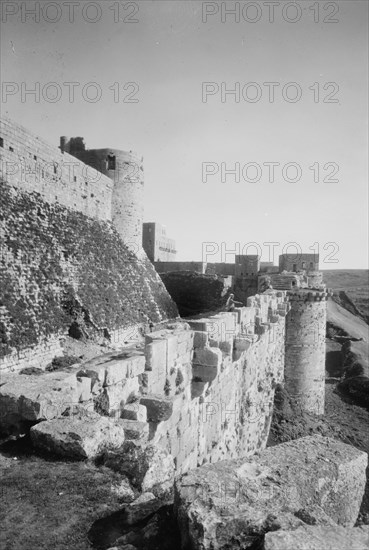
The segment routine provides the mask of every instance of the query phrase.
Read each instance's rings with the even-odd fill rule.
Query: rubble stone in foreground
[[[322,526],[310,526],[304,525],[293,531],[279,531],[267,533],[265,537],[264,550],[362,550],[368,550],[369,546],[369,526],[364,526],[353,528],[345,528],[341,526],[332,527]]]
[[[55,419],[40,423],[32,427],[30,431],[31,439],[35,447],[50,452],[63,456],[80,459],[93,458],[108,449],[118,448],[123,444],[125,437],[125,427],[123,422],[100,416],[96,413],[90,413],[81,418],[75,417],[67,417]]]
[[[294,529],[300,525],[290,519],[298,517],[300,510],[319,507],[336,523],[345,527],[353,527],[357,518],[364,491],[366,480],[365,472],[368,460],[367,454],[333,439],[320,436],[310,436],[269,448],[253,457],[208,464],[187,473],[176,481],[175,498],[175,508],[181,530],[182,548],[194,550],[219,550],[232,548],[247,549],[259,541],[266,532],[281,529]]]

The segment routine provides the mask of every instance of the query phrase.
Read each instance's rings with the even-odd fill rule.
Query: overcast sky
[[[227,13],[237,2],[164,1],[106,2],[27,2],[28,9],[42,7],[38,21],[21,11],[21,2],[2,2],[2,57],[3,99],[2,112],[57,146],[60,135],[84,136],[88,148],[109,147],[139,151],[145,158],[145,220],[165,224],[168,235],[176,240],[179,260],[201,260],[205,242],[216,244],[207,248],[219,253],[207,256],[208,261],[232,261],[234,257],[223,250],[245,251],[250,241],[260,245],[264,261],[270,260],[265,242],[281,243],[274,249],[277,256],[288,242],[296,242],[308,253],[320,247],[321,269],[368,268],[367,80],[368,8],[367,1],[329,2],[316,2],[239,2],[240,16]],[[24,92],[40,85],[40,98]],[[239,88],[241,97],[223,92]],[[66,82],[75,82],[73,98]],[[236,169],[236,174],[225,173],[225,169]]]

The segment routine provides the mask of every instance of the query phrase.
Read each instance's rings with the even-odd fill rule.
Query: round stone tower
[[[325,387],[325,344],[326,322],[326,301],[329,294],[324,290],[312,290],[306,288],[288,292],[291,308],[286,318],[285,365],[285,387],[295,402],[305,411],[317,414],[324,414]]]
[[[137,153],[113,149],[95,149],[75,150],[71,147],[70,152],[85,163],[107,176],[113,181],[112,208],[112,222],[126,245],[139,256],[142,254],[142,236],[143,214],[144,186],[143,159]]]

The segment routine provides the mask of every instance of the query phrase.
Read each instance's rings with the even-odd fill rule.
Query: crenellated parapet
[[[330,290],[326,289],[322,290],[313,290],[309,288],[304,289],[300,289],[299,291],[288,291],[288,297],[290,302],[294,301],[305,302],[316,302],[327,301],[328,297],[332,294]]]

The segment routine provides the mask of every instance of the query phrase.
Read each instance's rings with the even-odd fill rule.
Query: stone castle
[[[90,459],[121,476],[124,508],[128,524],[148,522],[163,505],[171,504],[181,533],[180,547],[187,550],[227,550],[234,543],[241,548],[296,548],[296,541],[338,536],[341,541],[364,540],[368,533],[354,526],[364,491],[367,454],[332,439],[312,436],[266,449],[277,385],[284,384],[303,411],[324,414],[326,302],[329,294],[322,281],[317,258],[304,255],[296,260],[282,255],[279,267],[263,264],[254,256],[237,256],[234,264],[173,263],[175,245],[157,225],[147,224],[143,234],[143,163],[139,155],[114,149],[86,149],[82,138],[61,138],[60,147],[53,147],[6,118],[1,123],[1,255],[2,291],[0,309],[0,434],[10,435],[29,434],[34,449],[78,460]],[[246,305],[211,314],[182,319],[158,274],[172,268],[232,278],[233,292]],[[72,357],[65,351],[67,339],[94,345],[94,356]],[[141,246],[151,246],[156,272]]]
[[[178,471],[184,472],[203,463],[253,453],[266,445],[272,413],[274,390],[277,384],[284,382],[293,396],[304,409],[320,414],[324,413],[324,381],[326,302],[328,294],[321,280],[316,259],[303,257],[300,264],[289,265],[288,258],[283,258],[278,274],[269,266],[261,266],[258,257],[237,257],[234,268],[235,286],[246,305],[208,317],[182,320],[176,319],[175,306],[162,305],[152,289],[147,301],[129,306],[137,309],[152,308],[152,319],[162,323],[159,330],[146,334],[144,347],[128,349],[125,356],[112,351],[108,357],[97,358],[59,377],[58,407],[47,417],[39,391],[36,399],[31,377],[20,374],[26,366],[44,368],[54,356],[62,353],[62,342],[68,332],[62,324],[56,331],[41,332],[28,347],[22,339],[12,339],[6,332],[20,310],[9,312],[5,302],[0,311],[5,342],[0,363],[5,382],[0,399],[7,404],[16,393],[16,403],[33,403],[15,411],[15,417],[32,423],[41,420],[53,421],[65,412],[63,408],[73,399],[105,416],[135,419],[145,426],[143,430],[172,456]],[[142,258],[143,196],[143,163],[139,155],[114,149],[86,149],[82,138],[61,138],[59,149],[50,145],[6,118],[1,123],[2,184],[11,188],[10,197],[22,195],[21,208],[26,208],[23,197],[31,197],[37,213],[42,220],[60,213],[76,212],[83,215],[78,223],[102,223],[114,228],[122,242]],[[75,289],[74,301],[98,334],[108,333],[112,347],[118,349],[140,323],[130,324],[118,318],[107,328],[95,320],[108,299],[98,291],[89,305],[81,299],[81,289],[102,283],[93,269],[107,242],[90,243],[88,262],[75,274],[84,258],[75,252],[65,251],[65,245],[58,241],[52,246],[61,248],[63,278]],[[2,255],[3,268],[20,272],[33,289],[32,300],[43,290],[36,285],[35,271],[27,271],[22,254],[11,250],[13,225],[8,227],[5,222],[5,246],[12,254]],[[33,308],[32,328],[42,326],[42,309]],[[51,372],[37,378],[37,387],[49,388]],[[152,268],[138,259],[141,275],[153,278]],[[257,293],[260,282],[268,274],[272,283],[261,293]],[[117,260],[114,256],[104,277],[111,277]],[[71,231],[69,218],[62,217],[63,233]],[[120,298],[120,288],[114,280],[113,302]],[[133,277],[133,264],[126,264],[125,278]],[[11,421],[5,414],[1,421],[8,428],[14,419],[14,409]],[[144,279],[137,278],[134,286],[145,286]],[[19,292],[30,295],[25,283]],[[92,271],[87,283],[84,279],[89,267]],[[214,271],[226,269],[215,265],[208,267]],[[84,230],[73,236],[78,242]],[[45,286],[48,276],[47,271],[43,273]],[[49,229],[51,221],[41,222]],[[58,302],[58,289],[52,300]],[[111,339],[122,331],[122,338]],[[250,280],[255,293],[250,295]],[[65,390],[65,404],[60,403]],[[16,216],[25,217],[23,210]],[[10,213],[15,203],[10,201]]]

